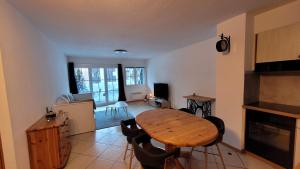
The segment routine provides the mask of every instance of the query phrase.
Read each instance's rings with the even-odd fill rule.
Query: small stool
[[[116,111],[119,112],[120,107],[122,109],[123,109],[126,114],[127,118],[128,117],[128,113],[127,109],[128,105],[125,101],[120,101],[116,102],[114,106],[115,106]]]

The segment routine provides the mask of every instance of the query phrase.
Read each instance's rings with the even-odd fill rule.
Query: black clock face
[[[216,47],[217,51],[219,52],[223,52],[227,50],[228,48],[228,44],[226,40],[221,40],[217,42]]]

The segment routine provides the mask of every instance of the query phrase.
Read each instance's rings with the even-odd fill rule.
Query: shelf
[[[244,108],[247,109],[255,110],[264,112],[269,113],[285,116],[295,118],[300,119],[300,107],[296,106],[286,105],[273,103],[263,102],[256,102],[254,103],[243,105]]]

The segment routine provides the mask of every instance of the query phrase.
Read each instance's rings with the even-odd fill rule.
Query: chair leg
[[[128,144],[129,146],[128,142],[126,145],[126,149],[125,150],[123,160],[127,159],[126,158],[127,153],[128,149]]]
[[[127,107],[124,107],[124,110],[128,119],[129,116],[128,115]]]
[[[216,145],[217,149],[220,157],[221,159],[222,164],[224,168],[225,169],[226,169],[224,161],[223,156],[217,143]]]
[[[167,169],[168,158],[166,158],[164,164],[164,169]]]
[[[205,169],[208,169],[208,154],[207,147],[204,147],[205,151]]]
[[[115,115],[116,118],[118,114],[117,108],[114,109]]]
[[[133,156],[133,149],[131,149],[130,158],[129,165],[129,169],[131,169]]]

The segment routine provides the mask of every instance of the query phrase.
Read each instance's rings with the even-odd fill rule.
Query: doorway
[[[119,93],[118,86],[118,71],[117,67],[110,66],[108,67],[102,66],[104,67],[94,66],[77,66],[79,67],[75,67],[75,76],[79,93],[92,93],[94,99],[97,106],[103,106],[108,105],[114,103],[118,100]]]

